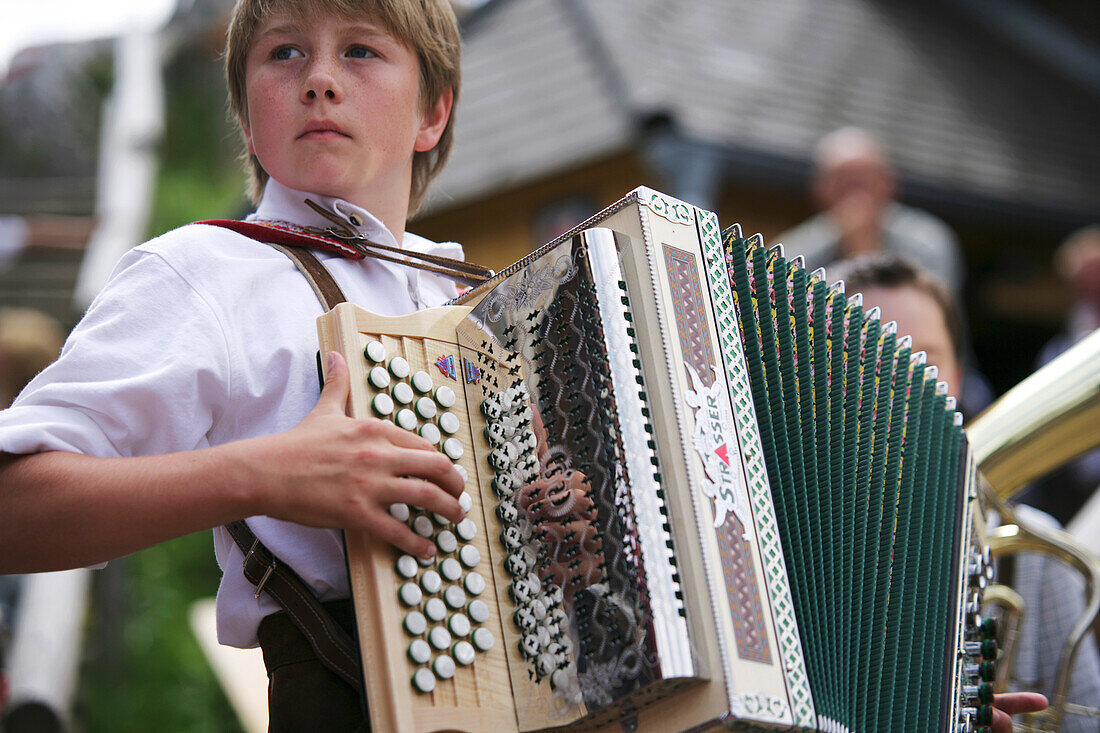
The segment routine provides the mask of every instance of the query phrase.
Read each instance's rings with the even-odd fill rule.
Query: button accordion
[[[390,512],[437,545],[431,561],[408,556],[364,533],[347,532],[348,558],[371,723],[379,731],[785,729],[848,731],[980,729],[991,716],[989,674],[996,643],[977,615],[987,571],[972,461],[952,398],[908,340],[835,284],[734,228],[721,232],[715,215],[643,187],[580,227],[528,256],[451,305],[390,319],[344,303],[319,320],[321,349],[342,351],[352,371],[351,415],[390,420],[440,446],[466,478],[466,520],[460,526],[412,506],[394,505]]]

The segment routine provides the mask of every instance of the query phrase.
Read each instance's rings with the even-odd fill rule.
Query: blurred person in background
[[[958,315],[944,285],[916,264],[897,257],[879,254],[860,257],[840,263],[830,270],[830,277],[844,280],[846,294],[862,293],[864,312],[878,305],[882,322],[897,321],[899,336],[908,334],[913,338],[912,352],[926,351],[928,364],[939,367],[939,380],[947,383],[967,420],[976,414],[968,405],[959,348],[961,339]],[[1053,691],[1063,643],[1085,609],[1085,579],[1065,564],[1036,553],[1022,553],[1015,557],[1011,577],[1000,580],[1011,585],[1023,598],[1027,607],[1012,672],[1017,690],[1038,690],[1049,697]],[[1080,647],[1074,663],[1067,694],[1070,702],[1100,709],[1100,658],[1095,637],[1090,634]],[[1015,507],[1022,520],[1046,527],[1062,529],[1053,517],[1031,506],[1020,504]],[[1078,715],[1066,715],[1062,729],[1066,733],[1096,732],[1097,721]]]
[[[789,256],[803,255],[809,270],[863,254],[890,253],[913,261],[946,283],[953,297],[958,297],[965,274],[963,260],[955,234],[946,223],[926,212],[897,203],[897,175],[880,142],[865,130],[846,126],[827,135],[816,145],[810,195],[820,213],[778,237]]]
[[[939,370],[939,380],[948,383],[950,394],[956,398],[959,410],[969,420],[989,403],[984,387],[975,395],[967,389],[973,382],[965,377],[968,371],[965,356],[962,322],[954,301],[944,284],[933,274],[908,259],[878,252],[835,263],[828,271],[830,280],[844,280],[846,294],[862,293],[864,313],[877,305],[882,311],[882,322],[897,321],[900,335],[909,334],[913,340],[913,352],[926,351],[929,365],[935,364]]]
[[[888,254],[913,262],[945,285],[957,316],[958,336],[955,351],[965,363],[959,376],[950,384],[966,395],[965,404],[970,417],[992,402],[994,395],[987,379],[978,371],[961,296],[965,273],[964,260],[956,235],[946,223],[927,212],[897,202],[897,175],[882,144],[871,134],[859,128],[845,127],[824,136],[816,146],[810,194],[820,213],[778,237],[789,257],[802,255],[809,270],[863,255]]]
[[[57,358],[64,339],[63,330],[53,318],[39,311],[28,308],[0,308],[0,409],[9,406],[21,390],[34,376]]]

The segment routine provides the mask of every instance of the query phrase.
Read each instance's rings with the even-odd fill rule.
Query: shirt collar
[[[332,226],[331,222],[304,203],[306,197],[326,210],[332,212],[352,229],[372,242],[395,247],[402,246],[384,224],[375,216],[363,208],[338,198],[297,191],[269,178],[259,205],[254,213],[248,216],[246,221],[269,221],[290,223],[295,225],[325,228]]]
[[[255,212],[247,217],[246,221],[268,221],[285,222],[299,226],[328,227],[333,224],[303,202],[308,198],[323,208],[334,213],[361,235],[374,242],[423,253],[436,254],[461,260],[464,255],[462,247],[454,242],[438,243],[405,231],[401,241],[397,241],[390,230],[375,216],[363,208],[339,198],[302,192],[290,188],[269,177],[261,200]]]

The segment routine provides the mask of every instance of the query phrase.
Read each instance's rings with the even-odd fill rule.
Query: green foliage
[[[238,217],[245,212],[243,172],[237,160],[237,131],[226,118],[224,85],[220,64],[203,44],[196,43],[183,48],[165,68],[166,119],[159,171],[149,230],[150,237],[195,220]]]
[[[214,560],[210,533],[204,532],[173,540],[135,554],[123,561],[126,567],[125,600],[126,612],[122,623],[121,649],[105,647],[112,642],[110,604],[94,605],[87,637],[89,649],[76,713],[86,733],[143,733],[147,731],[176,732],[240,731],[240,726],[191,631],[187,615],[192,601],[214,594],[220,573]]]

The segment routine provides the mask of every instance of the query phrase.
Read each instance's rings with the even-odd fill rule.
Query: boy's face
[[[449,92],[425,109],[419,97],[419,63],[415,52],[395,39],[386,29],[367,20],[354,21],[330,15],[302,20],[288,14],[273,14],[260,25],[247,58],[245,81],[248,121],[241,120],[250,153],[255,154],[270,177],[295,190],[342,198],[372,211],[399,237],[407,214],[414,151],[426,151],[435,146],[447,123],[452,98]]]

